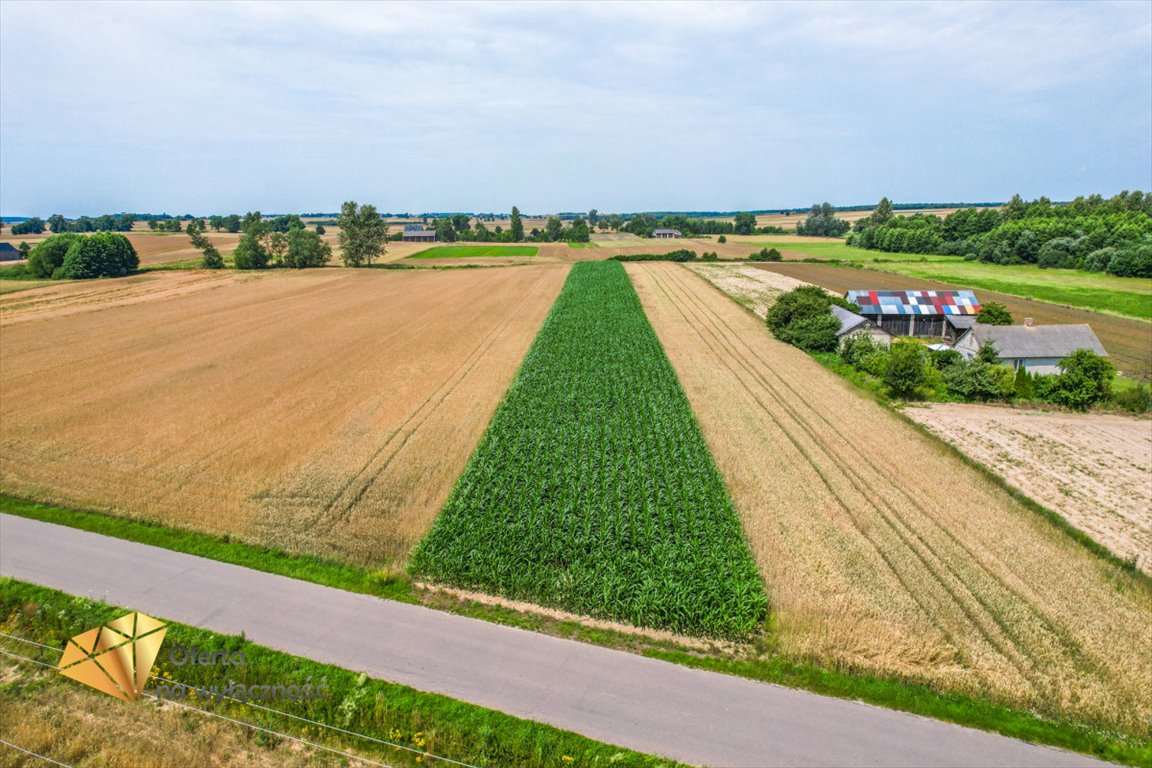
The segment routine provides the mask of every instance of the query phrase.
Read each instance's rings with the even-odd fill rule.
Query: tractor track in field
[[[1104,671],[1073,636],[1038,605],[1024,578],[1010,563],[994,555],[991,565],[950,529],[931,504],[923,504],[905,488],[897,468],[872,462],[847,434],[840,434],[830,418],[809,404],[802,392],[720,315],[709,309],[689,282],[701,279],[675,267],[644,265],[654,284],[712,353],[714,365],[727,370],[812,467],[855,528],[929,620],[968,664],[967,651],[956,635],[976,630],[985,645],[1014,669],[1035,695],[1046,695],[1053,683],[1046,671],[1051,661],[1094,677]],[[844,487],[866,502],[863,508],[844,495]],[[893,547],[903,548],[914,560],[902,563]],[[955,619],[941,621],[939,607],[946,605]],[[983,677],[978,664],[972,670]],[[877,522],[887,534],[875,529]]]

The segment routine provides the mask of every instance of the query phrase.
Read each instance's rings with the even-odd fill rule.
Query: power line
[[[57,766],[63,766],[63,768],[72,768],[67,764],[63,763],[6,741],[0,738],[0,743],[6,746]]]
[[[323,728],[416,754],[426,758],[432,759],[468,768],[477,768],[476,766],[400,744],[348,730],[266,706],[220,694],[214,693],[215,698],[223,699],[262,710]],[[53,646],[47,645],[25,638],[0,632],[0,636],[27,643],[54,651],[59,651]],[[174,680],[164,681],[171,682],[188,687],[192,687]],[[163,680],[157,676],[150,674],[150,679]]]
[[[292,735],[233,718],[211,711],[198,708],[185,703],[160,697],[144,691],[143,695],[158,702],[169,703],[235,724],[298,742],[307,746],[326,751],[360,762],[384,768],[393,768],[391,765],[320,744]],[[469,768],[477,767],[401,745],[395,744],[325,724],[297,717],[288,713],[238,700],[224,697],[241,704],[247,704],[315,724],[320,727],[327,728],[412,752],[425,757],[439,759]],[[0,649],[0,654],[24,661],[31,662],[50,669],[56,669],[55,665]],[[1,636],[54,650],[55,648],[37,642],[0,632]],[[43,757],[30,752],[37,757]],[[47,758],[42,758],[54,762]]]

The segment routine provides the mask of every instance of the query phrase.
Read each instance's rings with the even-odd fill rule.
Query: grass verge
[[[531,257],[536,255],[538,251],[537,246],[524,246],[497,245],[493,246],[437,246],[407,257],[413,259],[487,257]]]
[[[68,526],[348,590],[409,603],[422,603],[468,617],[636,653],[689,667],[738,676],[867,703],[1088,754],[1116,762],[1152,768],[1152,740],[1069,720],[1055,719],[970,696],[948,693],[899,678],[883,678],[793,661],[774,655],[769,647],[756,648],[749,646],[703,653],[673,641],[589,626],[578,622],[435,593],[423,593],[401,578],[313,558],[301,557],[191,531],[181,531],[159,525],[36,503],[0,494],[0,512]],[[770,647],[770,637],[764,637],[764,644]]]
[[[244,637],[228,636],[176,623],[169,623],[164,643],[169,648],[178,645],[212,651],[243,651],[244,665],[175,665],[168,654],[160,654],[152,673],[163,680],[150,680],[145,690],[173,681],[201,690],[225,690],[231,683],[245,686],[325,684],[329,697],[261,703],[280,711],[408,747],[414,751],[391,748],[307,724],[247,704],[198,695],[180,699],[189,705],[337,748],[407,766],[422,765],[426,752],[480,766],[513,765],[529,767],[567,765],[672,766],[674,761],[640,754],[591,740],[577,734],[397,684],[370,679],[366,675],[282,653],[247,641]],[[60,649],[70,637],[131,611],[37,586],[5,579],[0,582],[0,611],[4,632]],[[60,654],[0,637],[0,647],[55,665]],[[0,700],[27,695],[20,684],[0,683]],[[156,706],[146,699],[133,705],[109,700],[105,707]],[[73,685],[56,676],[40,684]],[[170,734],[175,741],[186,737],[180,732]]]

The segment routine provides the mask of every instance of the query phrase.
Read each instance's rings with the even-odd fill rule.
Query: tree
[[[563,226],[562,222],[558,216],[550,216],[547,221],[544,234],[546,241],[553,242],[560,240],[563,235]]]
[[[882,197],[873,213],[869,217],[871,225],[879,226],[888,223],[894,216],[893,206],[890,200],[886,197]]]
[[[804,222],[797,222],[797,234],[811,236],[824,236],[839,237],[846,233],[851,227],[849,223],[836,217],[834,209],[827,201],[822,204],[813,204],[809,215]]]
[[[366,204],[359,206],[353,201],[347,201],[342,206],[338,222],[340,229],[338,237],[345,266],[354,267],[370,266],[373,260],[382,256],[385,252],[389,226],[372,205]]]
[[[799,287],[780,296],[767,314],[766,323],[778,339],[811,352],[830,352],[837,348],[840,323],[830,312],[832,297],[819,286],[808,285]]]
[[[597,209],[591,209],[588,213],[588,223],[591,228],[596,228],[599,221],[599,215]]]
[[[21,256],[21,259],[29,259],[31,250],[31,246],[25,241],[21,241],[18,247],[18,250]]]
[[[49,230],[53,233],[60,233],[64,231],[67,225],[67,222],[64,216],[60,214],[55,214],[49,217],[48,222]]]
[[[276,232],[285,233],[293,229],[301,229],[306,226],[298,214],[286,214],[270,219],[267,223],[268,227],[271,232]]]
[[[912,399],[926,382],[927,378],[925,369],[924,348],[916,341],[896,341],[891,345],[887,364],[882,379],[891,396],[904,399]]]
[[[189,223],[186,229],[193,246],[201,250],[203,254],[201,266],[205,269],[221,269],[224,265],[223,258],[212,242],[204,235],[204,226],[202,222],[196,221]]]
[[[1144,243],[1121,251],[1112,256],[1106,268],[1108,273],[1121,277],[1141,277],[1145,278],[1152,277],[1152,243]]]
[[[62,233],[47,238],[31,249],[28,256],[27,271],[34,277],[44,279],[53,278],[57,270],[61,268],[68,250],[82,236],[72,233]]]
[[[624,224],[623,218],[618,214],[612,214],[608,219],[608,224],[611,229],[616,232],[620,231]]]
[[[720,244],[724,244],[728,241],[725,235],[720,235],[718,239],[718,243]]]
[[[293,229],[287,233],[287,247],[283,262],[285,266],[295,269],[321,267],[328,263],[332,255],[332,250],[330,245],[322,240],[318,233],[304,229]]]
[[[102,232],[84,237],[80,237],[70,246],[58,271],[61,277],[69,279],[85,279],[99,277],[116,277],[125,275],[135,270],[139,264],[139,259],[130,241],[122,234],[107,232]]]
[[[275,264],[280,265],[284,263],[284,257],[288,249],[289,244],[287,232],[281,231],[271,231],[266,238],[266,245],[270,258]],[[299,231],[295,229],[290,231]]]
[[[980,358],[972,360],[956,363],[943,371],[943,379],[951,393],[965,400],[985,401],[1008,399],[1016,392],[1015,377],[1011,368]]]
[[[435,220],[434,228],[437,234],[437,240],[440,242],[455,242],[457,239],[457,233],[450,220],[446,218],[439,218]]]
[[[234,267],[241,270],[261,269],[265,268],[269,261],[269,253],[263,244],[260,236],[253,232],[245,232],[241,237],[233,255]]]
[[[317,223],[315,226],[315,232],[319,235],[325,235],[326,231],[325,227],[321,224]]]
[[[755,229],[756,223],[756,218],[754,214],[745,212],[735,214],[733,222],[734,226],[734,233],[740,235],[751,235]]]
[[[1054,383],[1054,387],[1047,394],[1047,400],[1078,410],[1084,410],[1097,403],[1109,399],[1111,392],[1111,385],[1116,373],[1115,368],[1106,358],[1086,349],[1079,349],[1060,362],[1061,372]]]
[[[515,206],[512,207],[510,219],[510,226],[511,238],[513,242],[520,242],[524,240],[524,229],[519,209]]]
[[[577,218],[568,229],[564,237],[571,242],[590,242],[590,235],[589,224],[583,218]]]
[[[231,214],[223,218],[222,224],[225,231],[229,233],[235,233],[240,232],[242,224],[241,217],[237,214]]]
[[[224,217],[217,215],[213,215],[208,218],[209,225],[215,232],[220,232],[224,225]]]
[[[976,316],[977,323],[988,325],[1008,326],[1013,324],[1013,317],[1005,305],[995,302],[989,302],[982,305]]]
[[[45,230],[45,224],[39,217],[31,217],[25,221],[14,224],[10,230],[12,235],[37,234],[42,234]]]
[[[749,256],[749,261],[764,262],[778,262],[782,260],[782,256],[779,250],[774,247],[770,249],[764,246],[759,252],[755,252]]]

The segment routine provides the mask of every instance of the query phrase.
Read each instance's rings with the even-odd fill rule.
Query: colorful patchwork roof
[[[981,307],[973,291],[967,290],[948,291],[914,290],[851,290],[846,293],[847,300],[859,306],[862,315],[976,315]]]

